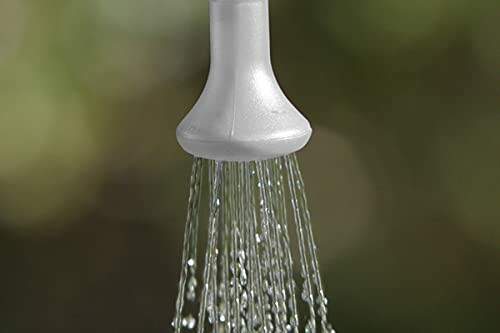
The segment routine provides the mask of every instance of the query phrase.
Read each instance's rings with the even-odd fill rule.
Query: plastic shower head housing
[[[309,140],[312,132],[309,122],[292,104],[283,93],[273,73],[270,54],[269,11],[268,0],[210,0],[211,64],[207,83],[198,101],[177,128],[177,139],[182,148],[194,156],[221,161],[244,161],[263,160],[290,154],[303,148]]]

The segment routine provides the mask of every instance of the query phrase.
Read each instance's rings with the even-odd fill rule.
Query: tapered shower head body
[[[193,155],[213,160],[232,161],[242,161],[263,160],[292,153],[304,147],[309,140],[312,132],[309,122],[285,96],[276,79],[271,65],[270,48],[268,0],[210,0],[211,62],[208,80],[199,100],[179,125],[177,129],[177,139],[182,148]]]

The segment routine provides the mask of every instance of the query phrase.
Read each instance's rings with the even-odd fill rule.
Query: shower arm
[[[210,0],[210,23],[211,53],[211,71],[216,71],[222,70],[228,75],[234,75],[242,69],[250,71],[263,70],[272,72],[270,48],[269,14],[267,4],[268,0]]]

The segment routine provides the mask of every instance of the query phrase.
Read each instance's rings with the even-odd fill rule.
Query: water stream
[[[303,180],[296,155],[292,155],[264,161],[250,162],[218,162],[195,158],[193,162],[178,295],[176,303],[176,312],[172,325],[174,332],[259,333],[263,332],[296,333],[335,332],[328,321],[327,300],[324,293]],[[208,223],[208,239],[204,253],[203,270],[197,270],[200,260],[197,256],[203,177],[207,174],[209,210],[208,217],[201,222]],[[298,260],[298,267],[294,267],[294,260]]]

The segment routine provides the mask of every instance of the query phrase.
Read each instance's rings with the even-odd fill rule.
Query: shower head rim
[[[307,130],[296,135],[280,138],[245,140],[206,140],[186,136],[178,128],[177,139],[182,148],[194,156],[217,161],[238,162],[260,161],[287,155],[294,153],[302,149],[310,140],[312,133],[310,126]]]

